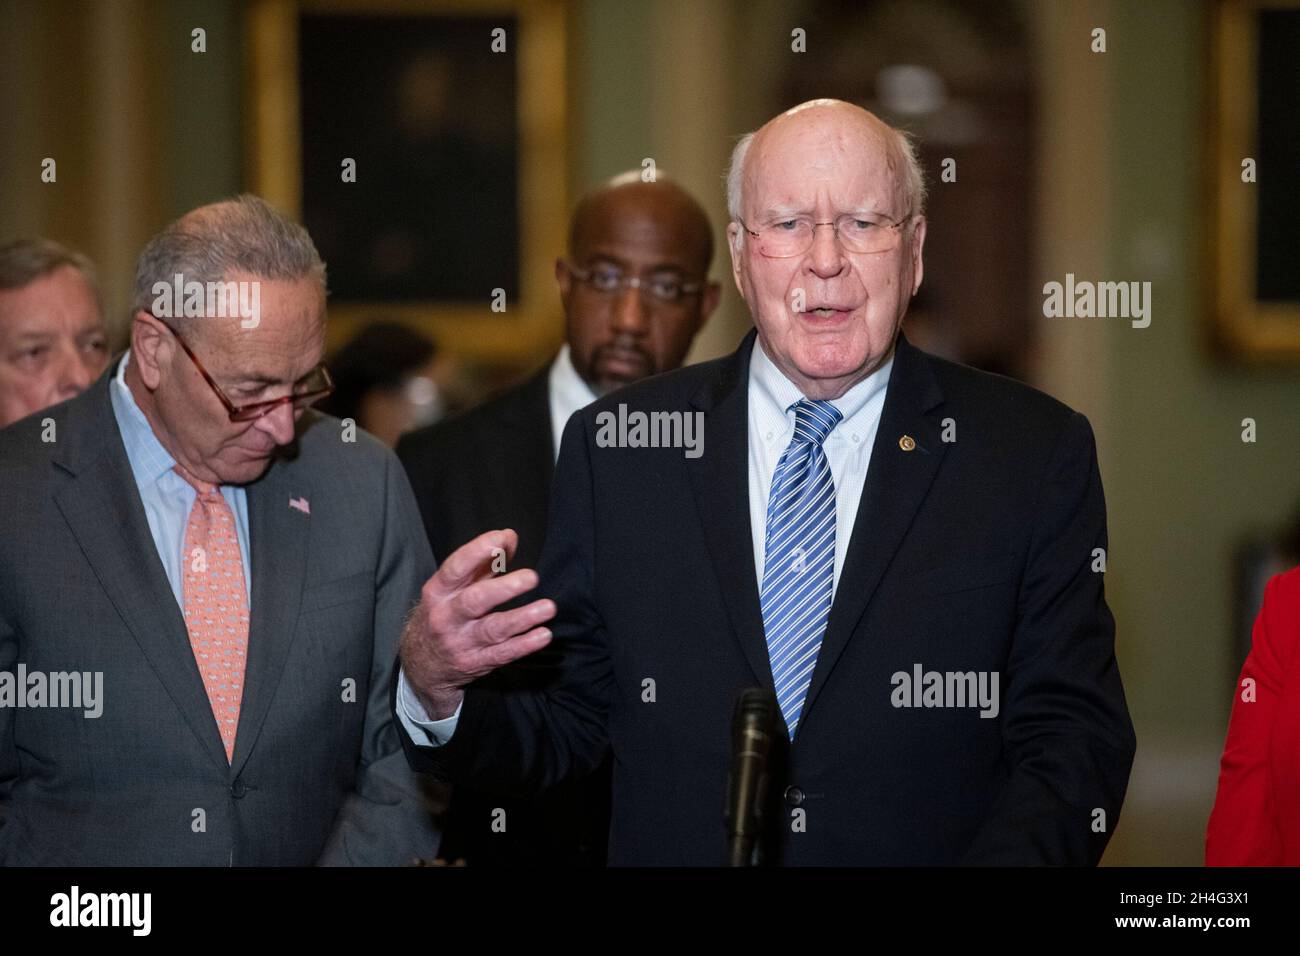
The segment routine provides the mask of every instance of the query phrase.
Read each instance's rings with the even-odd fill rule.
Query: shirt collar
[[[750,377],[756,388],[757,396],[770,417],[783,419],[793,428],[793,415],[789,410],[792,405],[805,397],[772,361],[765,351],[761,336],[755,342],[751,357]],[[842,422],[831,434],[828,440],[843,434],[860,430],[865,422],[861,420],[870,416],[874,398],[887,388],[896,352],[896,348],[885,363],[860,382],[851,387],[845,394],[831,402],[842,414]]]
[[[553,400],[557,403],[561,422],[566,422],[573,413],[593,402],[599,397],[581,377],[572,362],[569,345],[566,343],[560,350],[552,366],[549,377],[549,384]],[[558,434],[554,439],[559,440]]]
[[[172,472],[175,460],[166,450],[157,438],[125,381],[125,372],[132,353],[128,350],[121,359],[110,387],[110,400],[137,486],[144,487],[155,483]]]

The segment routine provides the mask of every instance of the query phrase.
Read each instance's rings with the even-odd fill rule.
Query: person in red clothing
[[[1206,864],[1210,866],[1267,866],[1300,865],[1300,567],[1272,578],[1267,584],[1263,604],[1254,626],[1252,646],[1239,679],[1222,760],[1217,795],[1207,828]]]

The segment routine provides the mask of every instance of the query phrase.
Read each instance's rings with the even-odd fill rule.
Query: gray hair
[[[235,272],[272,280],[294,280],[307,277],[316,279],[325,291],[326,267],[306,229],[255,195],[245,194],[194,211],[171,223],[148,242],[138,259],[133,288],[133,308],[149,312],[155,299],[154,286],[159,283],[171,284],[178,273],[188,282],[224,282]]]
[[[923,213],[926,194],[925,178],[916,154],[916,150],[912,136],[904,130],[890,128],[892,159],[902,174],[904,194],[907,201],[909,215]],[[744,166],[747,154],[755,136],[754,131],[740,137],[733,151],[726,178],[728,216],[733,220],[740,220],[742,211],[742,189]]]
[[[50,239],[41,238],[18,239],[0,247],[0,291],[10,291],[23,288],[31,283],[64,267],[72,268],[84,279],[93,292],[99,311],[103,312],[101,296],[95,266],[87,256]]]

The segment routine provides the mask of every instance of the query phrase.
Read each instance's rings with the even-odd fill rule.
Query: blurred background
[[[1297,206],[1300,11],[1294,3],[1086,0],[640,0],[243,3],[227,0],[1,0],[0,30],[0,241],[43,234],[86,252],[97,262],[116,346],[124,345],[129,287],[138,249],[165,223],[193,207],[249,189],[306,221],[331,269],[330,345],[347,380],[403,385],[420,422],[474,403],[548,361],[562,336],[553,273],[573,199],[604,177],[653,162],[704,201],[725,258],[723,172],[735,139],[796,102],[823,95],[856,101],[916,133],[930,185],[925,283],[904,328],[923,348],[1033,383],[1085,413],[1095,429],[1109,512],[1107,595],[1118,624],[1118,656],[1140,744],[1123,816],[1104,862],[1113,865],[1199,865],[1233,689],[1266,576],[1300,561],[1300,323]],[[1043,284],[1078,280],[1151,282],[1151,326],[1135,329],[1126,318],[1044,318]],[[750,324],[725,260],[714,260],[725,298],[691,354],[693,362],[731,352]],[[1243,181],[1243,159],[1256,159],[1257,182]],[[55,182],[41,180],[47,158],[57,161]],[[1258,438],[1242,441],[1247,417]]]

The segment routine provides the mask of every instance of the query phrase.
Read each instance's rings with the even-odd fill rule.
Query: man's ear
[[[141,380],[150,391],[157,389],[161,380],[161,368],[170,358],[172,347],[172,335],[152,316],[143,310],[138,310],[134,313],[131,334],[131,364],[136,367]]]
[[[702,291],[701,306],[699,310],[696,331],[700,330],[715,311],[720,301],[721,291],[721,285],[718,281],[706,281]]]
[[[572,290],[573,277],[564,259],[556,258],[554,266],[554,273],[561,299],[567,312],[569,300]]]
[[[573,339],[573,318],[572,299],[574,291],[574,277],[565,260],[557,258],[555,262],[554,272],[561,301],[564,320],[564,339],[571,344]]]
[[[733,279],[737,289],[744,299],[744,291],[741,281],[741,272],[740,261],[742,237],[740,231],[741,227],[737,222],[733,221],[728,224],[727,230],[728,246],[731,260]]]
[[[926,231],[926,221],[924,216],[918,216],[914,225],[910,250],[913,262],[913,286],[911,294],[915,296],[921,285],[923,274],[923,248]]]

